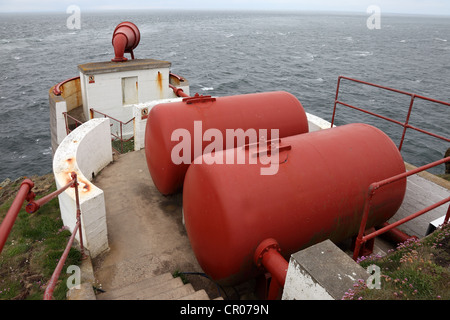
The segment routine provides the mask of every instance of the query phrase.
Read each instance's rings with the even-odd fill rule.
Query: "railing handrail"
[[[107,118],[111,119],[124,125],[126,125],[130,123],[131,121],[135,120],[135,117],[132,118],[126,122],[124,122],[113,117],[104,113],[94,109],[95,108],[91,108],[90,110],[92,114],[93,114],[97,113]]]
[[[356,239],[353,257],[354,261],[358,258],[362,244],[392,229],[432,210],[450,201],[450,196],[417,212],[395,222],[373,232],[365,234],[368,217],[371,205],[371,201],[378,189],[389,184],[419,173],[426,170],[450,161],[450,157],[448,157],[434,162],[398,175],[376,182],[372,183],[369,187],[366,197],[363,214],[358,235]],[[450,205],[444,220],[444,224],[448,223],[450,216]]]
[[[123,153],[123,147],[124,143],[129,141],[134,138],[134,135],[128,139],[123,139],[123,126],[128,124],[133,121],[133,124],[135,120],[135,116],[126,122],[124,122],[108,115],[93,108],[90,108],[91,118],[94,118],[96,112],[97,113],[101,115],[105,118],[108,118],[119,123],[120,129],[120,136],[118,136],[112,132],[111,133],[112,136],[117,139],[121,141],[121,150],[120,152],[113,147],[114,150],[119,153]]]
[[[76,127],[83,124],[83,122],[77,119],[72,116],[67,112],[62,112],[64,116],[65,120],[66,129],[66,133],[69,134],[72,130],[69,129],[69,127],[68,118],[73,119],[71,120],[75,121]]]
[[[25,179],[20,186],[17,194],[6,215],[0,226],[0,254],[2,251],[4,246],[18,215],[21,208],[23,204],[31,195],[31,190],[34,186],[34,183],[30,179]]]
[[[0,254],[4,246],[17,217],[17,216],[26,199],[29,203],[26,207],[26,211],[29,213],[34,213],[41,207],[59,195],[70,187],[73,187],[75,191],[76,209],[76,216],[77,222],[75,227],[63,253],[53,273],[44,293],[44,300],[51,300],[58,279],[74,241],[77,232],[79,232],[80,248],[82,258],[85,258],[84,246],[82,238],[81,217],[81,213],[78,188],[78,181],[76,172],[72,172],[71,175],[72,179],[66,185],[55,191],[35,201],[35,193],[31,191],[35,184],[31,180],[27,179],[23,181],[15,198],[5,218],[0,225]]]
[[[76,77],[74,77],[63,81],[59,83],[54,87],[53,92],[56,96],[58,96],[62,94],[61,88],[64,84],[74,80],[80,79],[80,76]]]
[[[52,298],[53,292],[60,274],[67,258],[71,247],[73,243],[77,231],[79,232],[79,236],[80,248],[82,259],[86,258],[84,250],[82,230],[81,223],[81,213],[79,197],[78,184],[77,174],[73,171],[71,175],[72,179],[72,185],[75,191],[76,209],[76,224],[74,230],[64,251],[58,263],[46,288],[44,295],[44,300],[51,300]]]
[[[411,125],[409,124],[410,118],[414,104],[415,99],[420,99],[447,106],[450,106],[450,103],[416,94],[368,82],[348,77],[343,76],[339,76],[338,81],[331,124],[331,127],[333,127],[335,119],[336,112],[336,108],[338,104],[357,110],[402,126],[403,128],[402,136],[398,148],[401,152],[407,129],[412,129],[417,131],[434,137],[445,141],[450,143],[450,138],[447,138]],[[405,122],[401,122],[366,110],[361,108],[356,107],[352,105],[339,101],[339,94],[341,82],[342,79],[348,80],[354,82],[374,87],[409,96],[411,97],[411,99],[408,111]]]
[[[415,100],[419,99],[439,104],[450,107],[450,103],[405,91],[400,90],[344,76],[339,76],[337,86],[331,125],[332,128],[335,120],[337,104],[342,105],[365,113],[399,125],[403,127],[402,136],[398,148],[401,152],[407,129],[412,129],[450,143],[450,139],[411,125],[409,123]],[[339,100],[339,93],[342,79],[357,83],[370,86],[404,95],[410,96],[411,99],[405,121],[403,122],[384,116],[369,111],[343,102]],[[379,235],[394,229],[398,226],[430,211],[450,201],[450,197],[446,198],[402,219],[387,225],[373,232],[366,234],[366,227],[372,199],[378,189],[386,185],[400,180],[445,163],[450,162],[450,157],[445,158],[398,175],[388,178],[384,180],[372,183],[369,187],[366,197],[359,231],[355,242],[355,246],[353,256],[354,260],[356,260],[363,244]],[[445,218],[443,223],[448,223],[450,216],[450,204]]]

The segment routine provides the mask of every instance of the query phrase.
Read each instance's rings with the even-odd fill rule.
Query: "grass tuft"
[[[379,267],[381,271],[381,289],[370,289],[364,281],[359,281],[350,289],[345,294],[342,299],[347,300],[450,300],[450,224],[440,226],[440,227],[427,237],[420,240],[416,239],[410,239],[400,245],[386,256],[381,258],[376,256],[361,257],[358,261],[361,266],[366,268],[371,265],[375,265]]]
[[[25,203],[18,216],[0,256],[0,300],[42,300],[48,282],[66,246],[71,234],[63,225],[60,215],[58,199],[56,198],[45,205],[36,213],[29,215],[25,210]],[[53,295],[55,300],[66,300],[67,287],[66,282],[70,274],[65,273],[69,265],[81,265],[81,252],[72,247]],[[0,220],[3,221],[23,179],[8,185],[1,190],[0,197]],[[53,174],[30,178],[35,184],[34,190],[38,198],[56,190]]]

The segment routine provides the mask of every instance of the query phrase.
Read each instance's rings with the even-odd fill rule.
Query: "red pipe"
[[[390,241],[396,243],[394,244],[399,244],[404,242],[411,238],[418,239],[418,237],[409,235],[396,228],[394,228],[385,232],[382,236],[383,237]],[[379,229],[391,226],[390,225],[389,223],[385,222],[385,223],[381,225],[378,229]]]
[[[284,287],[285,282],[288,268],[288,263],[283,257],[280,253],[281,250],[276,240],[270,238],[261,242],[255,251],[254,258],[255,264],[259,267],[263,266],[270,273],[272,277],[271,283],[270,283],[268,299],[271,300],[275,300],[278,296],[280,289]]]
[[[169,85],[169,86],[174,92],[178,97],[191,97],[182,90],[184,89],[178,88],[170,84]]]
[[[124,56],[125,51],[128,41],[127,37],[124,34],[120,33],[114,36],[113,41],[113,45],[115,54],[115,58],[110,61],[117,62],[121,62],[129,60]]]
[[[28,197],[32,188],[34,187],[34,183],[30,179],[25,179],[22,183],[16,196],[12,204],[0,226],[0,254],[8,237],[17,217],[20,210],[24,202]]]
[[[123,62],[128,60],[124,55],[124,53],[130,53],[133,60],[134,58],[133,48],[136,48],[139,43],[140,39],[140,34],[139,30],[136,25],[130,22],[121,22],[115,29],[113,34],[112,43],[114,48],[115,54],[115,58],[110,61],[117,62]]]

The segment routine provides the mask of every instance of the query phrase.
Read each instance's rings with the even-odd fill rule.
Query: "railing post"
[[[339,76],[338,78],[338,82],[336,92],[335,98],[334,105],[333,113],[331,123],[331,128],[333,127],[335,118],[336,111],[338,100],[339,92],[340,88],[340,84],[342,76]]]
[[[353,256],[353,260],[355,260],[356,261],[359,255],[364,239],[363,239],[366,228],[368,217],[370,210],[372,199],[374,195],[374,193],[377,188],[374,184],[369,185],[369,190],[367,194],[362,218],[358,235],[355,241],[355,246]]]
[[[405,137],[406,133],[409,123],[410,118],[412,111],[413,106],[416,95],[414,94],[411,95],[411,100],[406,120],[403,127],[404,127],[400,143],[398,148],[400,152],[401,151]]]
[[[123,124],[124,123],[120,122],[120,132],[121,148],[121,152],[123,155]]]
[[[450,218],[450,205],[449,203],[449,207],[448,209],[444,220],[444,224],[447,224]]]
[[[83,239],[82,227],[81,222],[81,213],[79,197],[78,184],[77,174],[74,172],[72,172],[71,176],[74,181],[73,186],[75,190],[76,208],[76,218],[78,226],[79,238],[81,255],[84,260],[86,257],[84,250]],[[76,230],[74,230],[74,233],[76,233]]]

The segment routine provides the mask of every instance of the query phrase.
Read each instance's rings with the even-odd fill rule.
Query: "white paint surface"
[[[286,280],[283,292],[282,300],[334,300],[332,296],[327,292],[325,288],[315,281],[313,279],[310,274],[299,265],[295,260],[296,259],[291,258],[289,264]]]
[[[91,183],[92,175],[95,175],[112,161],[112,152],[109,123],[109,119],[93,119],[80,126],[69,134],[61,143],[55,153],[53,161],[53,170],[57,188],[65,186],[71,179],[71,173],[75,172],[78,177],[79,184],[78,188],[82,221],[83,242],[93,258],[97,256],[108,249],[105,202],[103,191]],[[63,222],[73,233],[76,222],[76,212],[75,189],[69,188],[59,196],[59,203]],[[79,240],[79,233],[77,233],[77,240]]]

